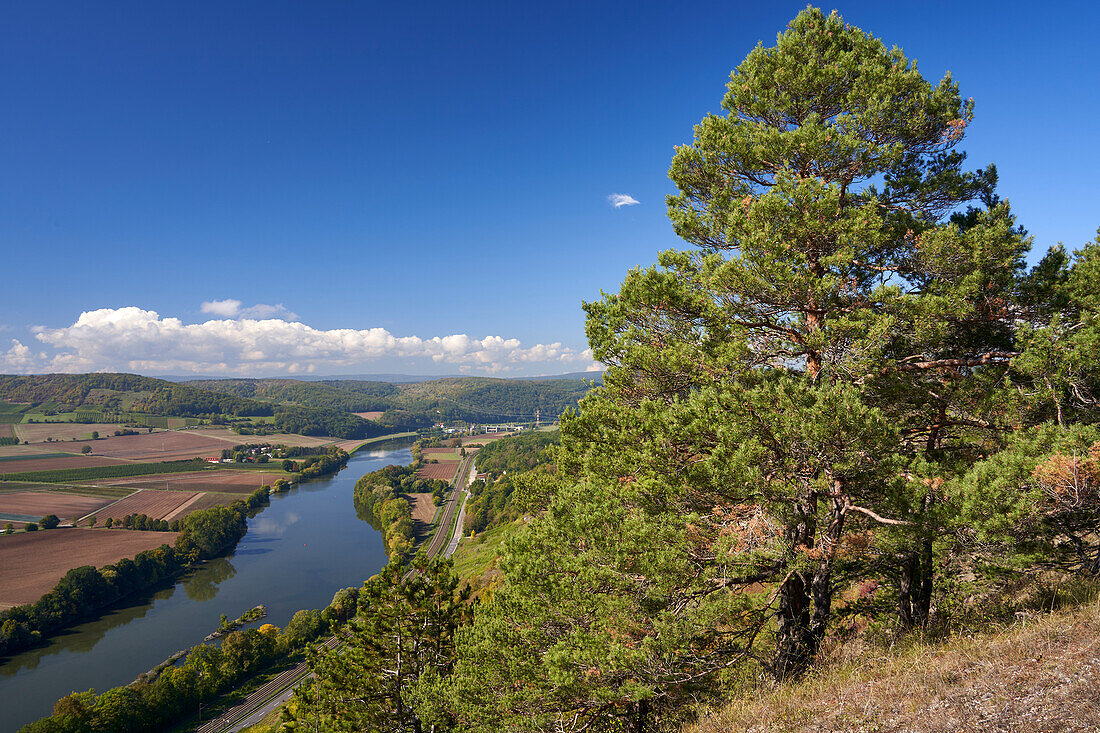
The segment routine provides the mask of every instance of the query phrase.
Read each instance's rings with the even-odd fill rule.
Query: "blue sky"
[[[673,146],[691,141],[692,124],[718,108],[729,72],[759,40],[769,46],[802,2],[580,3],[75,3],[25,2],[0,10],[0,234],[6,296],[0,312],[0,372],[114,369],[154,374],[409,373],[553,374],[589,368],[580,303],[616,288],[629,267],[652,263],[659,250],[677,246],[663,204]],[[1100,12],[1092,3],[855,3],[836,6],[846,20],[905,50],[928,78],[950,70],[977,110],[964,145],[974,167],[996,162],[1002,187],[1040,253],[1058,240],[1075,249],[1094,237],[1100,222],[1100,146],[1096,141],[1100,55],[1094,36]],[[640,203],[614,208],[607,197],[618,192]]]

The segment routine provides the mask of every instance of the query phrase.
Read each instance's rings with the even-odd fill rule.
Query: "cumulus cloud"
[[[49,361],[19,371],[47,370],[70,372],[117,370],[150,373],[218,373],[251,374],[326,372],[388,358],[418,360],[486,373],[526,372],[536,366],[551,369],[590,369],[593,363],[591,350],[576,350],[558,342],[525,346],[517,339],[491,335],[479,339],[465,334],[432,337],[396,336],[383,328],[321,330],[283,318],[251,318],[236,304],[237,318],[221,318],[193,324],[134,306],[83,312],[72,325],[61,328],[35,327],[36,339],[58,351]],[[230,310],[225,301],[213,301],[219,309]],[[8,358],[22,358],[24,347],[19,343],[20,350]]]
[[[201,304],[200,308],[201,312],[232,319],[239,318],[260,320],[264,319],[277,318],[290,321],[296,321],[300,318],[281,303],[276,305],[260,304],[242,308],[242,301],[230,298],[230,299],[206,301]]]
[[[35,355],[30,348],[26,346],[16,339],[12,339],[10,348],[5,352],[0,352],[0,373],[22,373],[35,370],[37,366],[45,360],[45,354]]]
[[[617,209],[626,206],[638,205],[640,202],[628,194],[613,193],[607,197],[610,205]]]

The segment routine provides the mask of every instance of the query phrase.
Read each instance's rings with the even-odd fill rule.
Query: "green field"
[[[0,462],[26,460],[36,460],[52,458],[70,458],[74,457],[74,453],[61,453],[55,452],[53,453],[27,454],[11,456],[0,456]]]

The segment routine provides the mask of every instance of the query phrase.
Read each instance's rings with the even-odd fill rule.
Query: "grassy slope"
[[[499,560],[504,541],[519,528],[519,523],[508,523],[488,530],[472,537],[463,537],[453,557],[456,572],[463,583],[469,583],[478,596],[484,588],[494,586],[500,579]]]
[[[887,651],[879,650],[832,662],[801,683],[762,689],[685,729],[685,733],[714,733],[729,731],[931,731],[1100,731],[1100,602],[1095,601],[1064,611],[1027,617],[1007,630],[971,636],[960,636],[938,644],[915,644]]]

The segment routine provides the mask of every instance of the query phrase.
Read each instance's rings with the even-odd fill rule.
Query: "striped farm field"
[[[115,503],[103,509],[96,514],[98,522],[102,523],[109,517],[117,520],[132,514],[144,514],[150,518],[159,519],[165,518],[194,498],[197,494],[182,492],[142,490]]]
[[[262,485],[273,485],[278,479],[289,479],[292,475],[275,469],[265,472],[254,470],[226,470],[201,471],[193,473],[182,473],[114,479],[99,482],[99,485],[177,491],[200,492],[208,491],[247,494],[253,492]]]
[[[460,464],[454,461],[439,462],[441,463],[427,464],[423,465],[416,473],[418,478],[437,479],[443,480],[448,482],[452,480]]]

